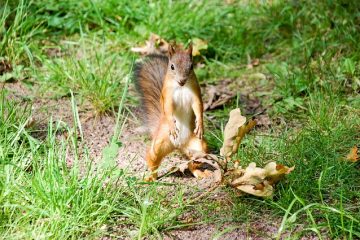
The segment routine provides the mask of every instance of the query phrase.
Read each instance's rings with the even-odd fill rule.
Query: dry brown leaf
[[[281,164],[276,164],[275,162],[271,162],[265,166],[265,168],[267,175],[266,179],[268,180],[271,185],[273,185],[275,184],[285,176],[283,175],[286,175],[290,173],[294,170],[295,167],[288,167]]]
[[[195,56],[199,56],[201,55],[201,51],[207,50],[208,46],[208,43],[204,40],[198,38],[194,38],[193,40],[192,38],[193,49],[192,54],[195,58]]]
[[[245,135],[247,133],[253,128],[255,127],[257,123],[256,122],[255,120],[250,120],[246,125],[241,127],[239,131],[238,136],[236,138],[235,143],[232,150],[234,154],[235,153],[236,153],[238,148],[240,144],[242,139]]]
[[[212,108],[212,104],[215,100],[216,94],[216,88],[213,86],[211,86],[209,90],[207,92],[208,97],[208,101],[204,104],[204,111],[208,110],[211,106]]]
[[[131,51],[144,55],[155,54],[166,54],[168,50],[169,43],[163,39],[159,36],[155,34],[151,33],[151,34],[148,41],[146,41],[145,46],[139,47],[135,47],[131,48]]]
[[[220,150],[220,155],[226,157],[224,158],[229,159],[233,154],[237,152],[239,146],[241,141],[245,134],[249,132],[256,124],[256,120],[251,120],[245,125],[246,121],[246,117],[242,116],[239,108],[238,108],[231,111],[229,120],[225,127],[224,134],[224,140],[222,148]]]
[[[239,108],[232,110],[230,113],[229,121],[227,123],[225,127],[224,134],[224,140],[222,148],[220,150],[220,155],[224,156],[224,157],[228,158],[233,154],[233,150],[236,146],[237,145],[236,141],[235,141],[238,136],[240,129],[246,122],[246,117],[242,116]]]
[[[219,96],[219,98],[215,101],[212,102],[210,106],[209,104],[209,109],[215,109],[219,107],[224,105],[232,99],[235,95],[231,95],[233,94],[229,95],[223,95]]]
[[[262,126],[269,127],[272,123],[271,119],[270,118],[267,114],[268,113],[264,113],[262,114],[261,114],[255,117],[256,119],[257,124],[258,126]]]
[[[4,59],[0,59],[0,75],[2,75],[9,72],[12,72],[13,70],[12,66],[10,62]]]
[[[193,173],[195,177],[200,178],[205,178],[212,177],[215,183],[221,182],[223,177],[221,166],[218,163],[218,159],[215,155],[209,154],[203,154],[195,157],[194,163],[198,163],[199,164],[196,169],[194,169]],[[210,169],[208,169],[209,167],[210,165]]]
[[[247,69],[251,69],[259,65],[260,64],[260,60],[256,58],[257,59],[253,59],[250,61],[249,62],[247,65]]]
[[[267,181],[265,181],[260,185],[264,186],[260,189],[257,189],[256,186],[252,185],[240,185],[236,187],[239,190],[248,194],[260,197],[271,197],[273,193],[274,189]]]
[[[218,163],[218,159],[215,155],[202,153],[198,152],[199,153],[196,153],[192,156],[190,161],[186,162],[180,164],[170,170],[171,173],[181,173],[183,176],[188,171],[194,176],[199,179],[206,178],[213,178],[214,182],[217,183],[222,181],[222,171],[220,166]]]
[[[228,81],[222,81],[221,83],[215,86],[207,86],[205,90],[203,91],[207,93],[206,102],[204,105],[204,110],[212,110],[224,105],[232,99],[235,95],[236,94],[230,91],[225,87],[228,85]]]
[[[271,120],[268,115],[265,107],[263,106],[262,101],[260,97],[255,97],[251,96],[248,94],[240,94],[239,98],[239,102],[243,107],[244,113],[247,115],[251,115],[256,119],[257,125],[257,126],[261,126],[268,127],[272,124]]]
[[[346,157],[347,160],[353,162],[357,162],[359,159],[358,152],[358,148],[355,144],[355,146],[351,148],[349,153]]]
[[[258,66],[260,64],[260,60],[257,58],[256,58],[252,60],[251,64],[254,66]]]
[[[230,182],[230,185],[246,193],[257,196],[262,197],[269,197],[273,194],[274,188],[273,186],[282,178],[287,174],[293,171],[294,167],[290,168],[274,162],[270,162],[263,168],[256,167],[256,163],[250,163],[248,167],[244,170],[245,169],[238,169],[238,174],[240,171],[242,175],[233,177],[235,178]]]

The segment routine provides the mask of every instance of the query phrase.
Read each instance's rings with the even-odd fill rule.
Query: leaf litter
[[[234,79],[223,79],[225,80],[218,81],[216,85],[207,84],[203,87],[202,92],[206,93],[204,97],[204,110],[209,111],[217,109],[222,107],[226,105],[236,97],[236,92],[232,88],[238,89],[240,87],[230,87],[238,80]],[[267,109],[262,105],[260,98],[251,96],[248,92],[243,94],[239,94],[238,99],[238,105],[244,106],[244,110],[246,115],[251,115],[255,117],[257,122],[257,126],[261,126],[268,127],[272,124],[272,122],[267,113]]]
[[[294,170],[294,166],[290,168],[275,162],[271,162],[266,164],[264,168],[257,167],[256,163],[252,162],[244,169],[240,167],[233,169],[227,173],[230,177],[229,185],[245,193],[253,195],[260,197],[271,197],[274,191],[274,185],[279,181],[286,175],[290,173]]]
[[[217,85],[207,85],[203,88],[203,92],[207,93],[204,99],[204,111],[213,110],[223,106],[230,101],[236,96],[235,92],[229,89],[229,85],[231,84],[232,80],[230,79],[224,79],[226,80],[218,81]]]
[[[176,166],[171,168],[168,173],[158,178],[160,178],[166,175],[173,174],[179,174],[182,176],[190,174],[199,179],[206,178],[212,178],[214,183],[221,183],[223,176],[222,169],[219,163],[219,160],[217,156],[212,154],[207,154],[199,152],[196,152],[191,156],[190,161],[186,161]]]
[[[183,163],[178,166],[171,169],[170,172],[176,172],[184,174],[187,171],[197,178],[205,178],[212,177],[215,183],[232,187],[240,191],[240,193],[253,195],[260,197],[269,197],[273,196],[275,184],[279,182],[284,176],[291,173],[295,167],[289,167],[273,162],[269,162],[262,168],[257,166],[255,162],[250,163],[245,169],[239,165],[240,161],[236,160],[234,165],[232,168],[228,168],[228,164],[232,161],[233,156],[237,153],[240,144],[245,135],[255,127],[256,121],[251,119],[247,120],[245,116],[242,116],[239,108],[231,110],[229,120],[225,126],[223,146],[220,150],[220,157],[212,154],[194,153],[191,158],[190,161]],[[203,168],[204,165],[209,165],[213,168]]]

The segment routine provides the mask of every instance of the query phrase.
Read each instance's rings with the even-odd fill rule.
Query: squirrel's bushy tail
[[[158,55],[150,55],[142,62],[136,64],[134,71],[134,76],[135,86],[140,96],[142,116],[143,120],[152,136],[158,125],[160,120],[161,110],[160,102],[161,92],[163,84],[164,78],[166,74],[168,63],[168,59],[166,56]]]

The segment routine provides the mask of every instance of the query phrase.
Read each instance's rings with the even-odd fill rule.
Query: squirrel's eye
[[[173,64],[171,64],[171,69],[174,70],[175,69]]]

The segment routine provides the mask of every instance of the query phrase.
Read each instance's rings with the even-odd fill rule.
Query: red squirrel
[[[140,97],[144,123],[148,129],[152,140],[151,145],[147,148],[146,157],[147,164],[151,174],[147,179],[149,181],[157,180],[157,170],[160,165],[163,158],[176,149],[178,149],[190,158],[193,151],[207,152],[207,145],[203,137],[203,105],[200,88],[193,68],[192,51],[192,44],[187,49],[179,49],[169,45],[167,56],[163,55],[149,55],[142,63],[138,63],[135,67],[134,75],[135,85]]]

